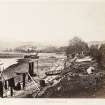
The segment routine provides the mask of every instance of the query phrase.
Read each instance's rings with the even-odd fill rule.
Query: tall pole
[[[0,69],[1,75],[0,88],[0,97],[4,98],[3,97],[3,70],[1,69],[1,65],[2,65],[4,64],[0,64]]]
[[[26,85],[25,82],[26,74],[24,72],[23,75],[23,88],[24,90]]]
[[[37,61],[37,74],[39,77],[38,66],[38,58]]]
[[[13,96],[13,87],[10,87],[11,96]]]
[[[0,97],[3,98],[3,83],[1,79],[0,84]]]

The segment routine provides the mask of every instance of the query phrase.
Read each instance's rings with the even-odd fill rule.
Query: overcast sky
[[[0,40],[5,41],[32,41],[44,43],[45,42],[60,44],[65,44],[70,39],[74,37],[74,36],[78,36],[82,38],[82,39],[86,41],[97,40],[105,40],[105,3],[101,2],[66,2],[68,1],[63,2],[57,1],[59,2],[52,1],[54,2],[46,1],[46,0],[42,2],[42,0],[39,3],[37,0],[33,2],[33,1],[28,0],[28,2],[23,1],[25,2],[0,2]]]

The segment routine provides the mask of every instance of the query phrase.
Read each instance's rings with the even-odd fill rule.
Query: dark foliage
[[[74,55],[78,53],[79,54],[83,54],[81,53],[86,54],[87,54],[89,49],[87,43],[86,43],[79,38],[77,37],[75,37],[71,40],[70,40],[69,44],[66,50],[66,55],[70,55],[69,54],[73,55],[74,53]]]

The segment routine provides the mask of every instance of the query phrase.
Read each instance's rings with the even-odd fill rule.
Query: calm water
[[[17,59],[20,59],[18,58],[0,58],[0,64],[3,64],[1,65],[0,66],[0,67],[1,70],[5,69],[10,66],[17,63]],[[56,57],[59,58],[57,57],[62,57],[62,55],[60,55],[53,53],[39,53],[40,58],[44,58],[53,57],[51,56]]]

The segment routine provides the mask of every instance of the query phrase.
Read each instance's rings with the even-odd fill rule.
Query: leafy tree
[[[89,48],[88,47],[87,43],[83,41],[79,38],[78,37],[74,37],[73,39],[69,41],[69,44],[66,50],[66,54],[68,57],[69,54],[74,55],[78,53],[79,54],[85,53],[84,54],[88,53]]]
[[[101,56],[100,60],[101,58],[101,64],[104,68],[105,66],[105,44],[102,44],[99,49]]]
[[[99,64],[101,61],[101,53],[98,47],[98,45],[91,45],[89,51],[90,56],[94,58],[92,59],[95,59]]]

